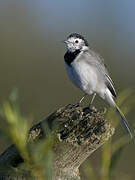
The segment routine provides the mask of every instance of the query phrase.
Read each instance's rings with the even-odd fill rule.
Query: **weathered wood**
[[[77,107],[73,105],[68,105],[61,108],[56,111],[39,123],[33,126],[30,130],[28,138],[30,142],[40,138],[40,139],[45,138],[46,133],[45,128],[47,122],[49,127],[54,134],[56,139],[54,144],[53,149],[55,156],[53,167],[53,180],[79,180],[80,178],[78,174],[78,169],[84,160],[89,156],[104,143],[113,135],[114,129],[108,121],[104,118],[105,112],[98,111],[93,107],[91,111],[87,108]],[[20,180],[27,179],[32,179],[26,174],[21,173],[16,177],[12,172],[14,167],[18,167],[23,161],[18,151],[14,145],[11,145],[5,152],[1,154],[0,159],[0,172],[2,172],[0,175],[0,179],[7,180],[12,179],[10,180],[14,180],[18,179]]]

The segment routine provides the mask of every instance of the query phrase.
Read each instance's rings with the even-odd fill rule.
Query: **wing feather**
[[[106,78],[106,84],[108,88],[114,97],[118,96],[116,94],[115,88],[114,90],[113,82],[109,75],[107,74],[105,74]]]
[[[116,97],[117,96],[116,93],[113,82],[109,75],[106,64],[104,63],[104,59],[95,51],[92,49],[88,49],[90,50],[85,52],[87,52],[86,55],[90,57],[89,58],[85,57],[83,58],[87,59],[88,63],[91,65],[95,66],[101,73],[101,75],[103,75],[105,79],[105,83],[107,87],[111,93],[113,97]]]

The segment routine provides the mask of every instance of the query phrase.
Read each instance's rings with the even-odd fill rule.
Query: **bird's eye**
[[[76,40],[75,39],[75,43],[78,43],[80,41]]]

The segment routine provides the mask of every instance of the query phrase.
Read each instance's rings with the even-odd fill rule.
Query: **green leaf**
[[[108,180],[109,175],[108,177],[110,164],[111,152],[111,140],[110,140],[102,146],[101,151],[101,178],[99,179],[104,180]]]
[[[121,147],[116,151],[112,154],[111,161],[109,169],[109,179],[113,179],[114,176],[116,171],[116,166],[120,158],[120,154],[121,155],[123,151],[125,146]]]
[[[116,167],[123,151],[125,147],[131,140],[129,137],[129,136],[126,135],[122,137],[118,140],[112,145],[112,153],[113,151],[111,158],[109,170],[109,179],[113,179],[114,176],[116,171]]]
[[[82,167],[86,177],[88,178],[86,179],[98,180],[97,174],[94,172],[94,170],[89,161],[86,161],[83,165]]]

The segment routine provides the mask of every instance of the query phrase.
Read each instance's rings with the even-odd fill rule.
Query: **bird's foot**
[[[88,94],[85,94],[80,100],[80,101],[73,106],[77,107],[80,107],[82,102],[86,96]]]
[[[90,105],[86,107],[84,107],[83,111],[92,111],[94,107],[92,104],[88,104]]]
[[[90,103],[88,107],[91,111],[93,109],[93,105]]]
[[[85,107],[83,108],[83,112],[88,113],[92,112],[90,111],[92,110],[88,107],[90,106]]]
[[[74,104],[74,107],[80,107],[81,105],[80,101],[79,103]]]

